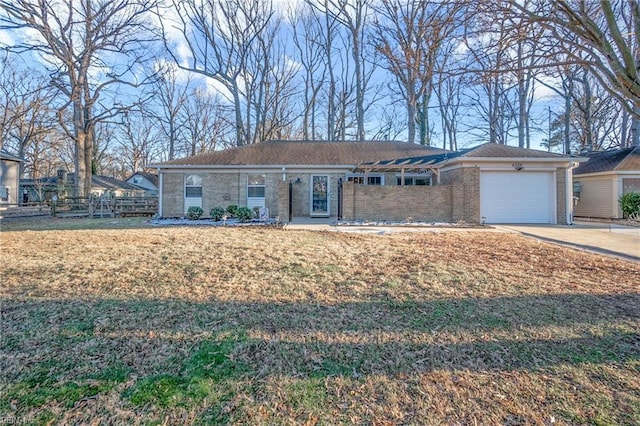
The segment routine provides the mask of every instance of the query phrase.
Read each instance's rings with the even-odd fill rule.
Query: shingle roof
[[[145,189],[136,185],[107,176],[97,175],[92,175],[92,187],[109,189],[132,190],[141,190]],[[37,179],[21,179],[20,181],[21,185],[36,185],[55,186],[59,184],[59,179],[56,175],[51,177],[45,177]],[[67,176],[67,182],[72,183],[74,179],[74,173],[69,173]]]
[[[560,159],[568,157],[566,155],[544,151],[516,147],[494,143],[487,143],[465,150],[461,156],[465,157],[482,158],[556,158]]]
[[[567,155],[535,150],[502,145],[494,143],[486,143],[475,147],[454,152],[444,151],[436,154],[419,156],[406,158],[388,159],[372,162],[363,163],[362,166],[395,166],[407,168],[414,166],[424,167],[459,158],[502,158],[561,159],[559,160],[570,158]]]
[[[130,179],[134,176],[138,175],[143,177],[151,183],[157,187],[159,183],[159,179],[157,174],[146,172],[136,172],[127,178],[126,181]]]
[[[582,155],[590,159],[586,163],[582,163],[579,167],[574,170],[574,175],[578,175],[610,171],[640,171],[640,147],[632,147],[628,148],[620,149],[596,152],[590,152]]]
[[[418,156],[428,154],[435,154],[447,152],[441,149],[402,142],[382,141],[353,142],[343,141],[338,142],[318,141],[269,141],[262,143],[203,154],[162,163],[160,166],[171,165],[354,165],[364,162],[393,158]]]

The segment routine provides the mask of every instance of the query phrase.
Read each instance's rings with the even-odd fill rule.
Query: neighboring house
[[[21,194],[18,193],[19,189],[19,176],[20,164],[23,160],[3,150],[0,150],[0,204],[17,204],[22,201]]]
[[[584,157],[590,158],[588,162],[582,164],[574,170],[574,194],[576,198],[575,215],[585,217],[612,218],[622,218],[623,214],[618,201],[622,195],[631,192],[640,192],[640,147],[585,153]]]
[[[250,207],[267,207],[272,217],[277,216],[286,221],[293,217],[341,217],[348,220],[464,221],[474,223],[570,223],[572,218],[571,169],[581,160],[564,155],[488,143],[468,150],[453,152],[401,142],[336,142],[272,141],[165,162],[158,165],[160,185],[159,208],[161,217],[183,217],[190,206],[201,206],[207,216],[212,207],[225,207],[232,204]]]
[[[36,179],[21,179],[20,184],[21,188],[28,191],[29,199],[35,202],[50,200],[54,193],[59,197],[73,196],[73,187],[74,173],[67,174],[61,169],[56,177],[47,177]],[[140,196],[144,195],[145,189],[121,180],[106,176],[97,175],[93,175],[91,193],[97,196],[105,195],[122,196]]]
[[[145,172],[136,172],[128,178],[126,180],[127,183],[133,184],[139,187],[144,188],[146,196],[158,196],[158,175],[156,174]]]

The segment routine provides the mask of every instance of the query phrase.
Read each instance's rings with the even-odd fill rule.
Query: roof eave
[[[559,157],[555,158],[549,157],[471,157],[459,156],[448,160],[449,165],[455,162],[546,162],[550,163],[567,162],[584,162],[590,160],[585,157]]]
[[[300,169],[304,168],[311,169],[349,169],[355,167],[357,164],[349,164],[345,165],[339,164],[334,165],[294,164],[271,164],[233,165],[197,165],[193,164],[183,165],[175,165],[177,164],[165,165],[160,164],[158,165],[150,165],[149,167],[160,169],[220,169],[224,170],[245,169],[274,169],[282,170],[282,168],[289,169]]]

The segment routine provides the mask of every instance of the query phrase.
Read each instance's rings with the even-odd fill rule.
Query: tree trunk
[[[636,147],[640,145],[640,101],[636,101],[638,102],[634,102],[634,110],[636,113],[632,116],[631,135],[631,145]]]
[[[569,78],[567,92],[565,95],[565,101],[564,124],[564,154],[571,154],[570,128],[571,124],[571,103],[573,95],[573,79],[570,75]]]
[[[407,97],[407,119],[408,143],[415,143],[416,129],[416,117],[417,113],[416,102],[415,96],[409,94]]]

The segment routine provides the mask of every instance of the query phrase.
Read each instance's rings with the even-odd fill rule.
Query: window
[[[382,185],[382,177],[380,176],[368,176],[368,180],[367,181],[368,185]]]
[[[431,177],[424,175],[419,175],[409,176],[405,175],[405,186],[427,186],[431,185]],[[402,177],[397,175],[396,176],[396,182],[398,186],[402,185]]]
[[[9,188],[5,186],[0,186],[0,201],[7,202],[9,198]]]
[[[371,174],[367,176],[367,185],[384,185],[384,176],[381,174]],[[356,184],[364,184],[364,174],[347,174],[347,180]]]
[[[187,175],[185,179],[185,198],[202,198],[202,177],[199,175]]]
[[[247,198],[265,198],[265,175],[248,175]]]

